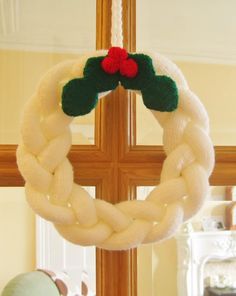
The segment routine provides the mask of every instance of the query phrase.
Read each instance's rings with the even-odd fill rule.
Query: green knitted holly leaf
[[[144,103],[147,108],[154,110],[166,112],[170,112],[176,109],[178,104],[178,92],[176,84],[170,77],[164,76],[158,76],[155,72],[153,65],[152,60],[149,56],[142,54],[128,54],[124,56],[124,49],[120,49],[116,47],[111,50],[108,57],[101,56],[89,58],[85,65],[83,78],[75,79],[71,80],[64,86],[62,94],[62,110],[68,115],[73,116],[84,115],[88,113],[96,106],[98,98],[98,93],[114,90],[120,84],[126,89],[141,91]],[[111,70],[110,66],[115,66],[115,71]]]
[[[178,104],[178,92],[177,87],[175,83],[170,77],[164,76],[155,76],[145,89],[144,87],[141,92],[142,94],[143,101],[146,107],[149,109],[165,112],[170,112],[176,109]]]
[[[77,79],[74,79],[70,81],[64,86],[62,94],[62,106],[63,112],[70,116],[79,116],[87,114],[96,106],[98,99],[98,94],[97,92],[89,80],[85,78],[81,78]]]
[[[142,54],[129,54],[129,58],[131,58],[135,60],[138,65],[138,74],[133,78],[127,78],[121,75],[120,76],[120,81],[122,85],[125,89],[134,90],[141,90],[152,80],[155,75],[155,71],[153,67],[152,60],[149,56]]]
[[[108,74],[104,71],[103,70],[101,66],[101,63],[104,58],[104,56],[99,56],[101,57],[93,57],[88,59],[85,66],[84,71],[84,77],[90,80],[91,85],[98,91],[96,92],[103,92],[111,90],[113,90],[118,86],[119,82],[119,74],[114,74],[112,75]]]

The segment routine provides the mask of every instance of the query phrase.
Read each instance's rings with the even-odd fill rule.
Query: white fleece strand
[[[179,104],[177,110],[169,113],[165,112],[151,111],[163,129],[163,146],[167,156],[163,166],[160,183],[147,197],[145,201],[126,201],[114,205],[102,200],[94,199],[80,186],[74,183],[73,168],[67,157],[71,144],[71,134],[69,126],[74,118],[64,114],[60,106],[62,87],[68,81],[76,77],[82,77],[83,69],[88,58],[93,56],[106,55],[104,51],[98,51],[93,55],[82,56],[74,61],[68,61],[60,64],[51,69],[41,80],[35,93],[29,101],[24,111],[21,129],[21,142],[17,150],[17,159],[19,168],[26,182],[25,186],[27,200],[34,211],[42,217],[54,223],[57,230],[64,238],[75,244],[84,245],[94,245],[101,248],[111,250],[121,250],[136,247],[141,244],[161,241],[173,236],[181,224],[192,216],[201,208],[208,193],[209,186],[208,179],[213,169],[214,163],[214,150],[208,134],[209,128],[208,116],[202,104],[197,97],[189,88],[182,74],[176,65],[160,55],[155,53],[148,53],[152,58],[154,67],[157,73],[169,76],[176,82],[179,94]]]
[[[111,45],[114,46],[123,47],[123,31],[122,12],[122,0],[112,0],[112,10],[111,29]]]

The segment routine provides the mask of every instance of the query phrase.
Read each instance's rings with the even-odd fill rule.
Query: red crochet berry
[[[102,60],[101,65],[102,67],[105,72],[111,74],[115,74],[119,69],[119,62],[118,62],[110,57],[106,57]]]
[[[124,60],[120,65],[120,74],[129,78],[132,78],[136,76],[138,72],[138,66],[136,62],[133,59],[129,58],[131,59]]]
[[[118,61],[119,62],[123,61],[123,60],[127,59],[128,55],[127,51],[125,49],[118,47],[111,47],[108,52],[108,56]]]

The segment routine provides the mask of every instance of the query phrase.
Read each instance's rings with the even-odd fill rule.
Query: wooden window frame
[[[73,145],[68,157],[74,165],[75,181],[82,185],[91,186],[96,186],[96,196],[113,203],[125,200],[136,199],[136,186],[150,186],[158,183],[162,165],[165,156],[161,146],[145,146],[135,145],[135,96],[119,88],[100,102],[95,113],[95,145]],[[137,296],[137,251],[133,250],[117,252],[110,252],[97,249],[97,296]],[[216,146],[215,150],[216,156],[216,165],[210,180],[212,185],[236,185],[236,146]],[[15,153],[17,145],[0,145],[0,186],[23,186],[24,182],[17,169]],[[111,0],[97,0],[97,49],[108,48],[110,44]],[[130,51],[135,51],[135,20],[135,0],[123,0],[124,45]]]

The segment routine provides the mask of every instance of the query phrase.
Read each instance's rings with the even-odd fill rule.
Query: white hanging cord
[[[112,0],[112,11],[111,30],[111,45],[114,46],[123,47],[123,32],[122,13],[122,0]]]

